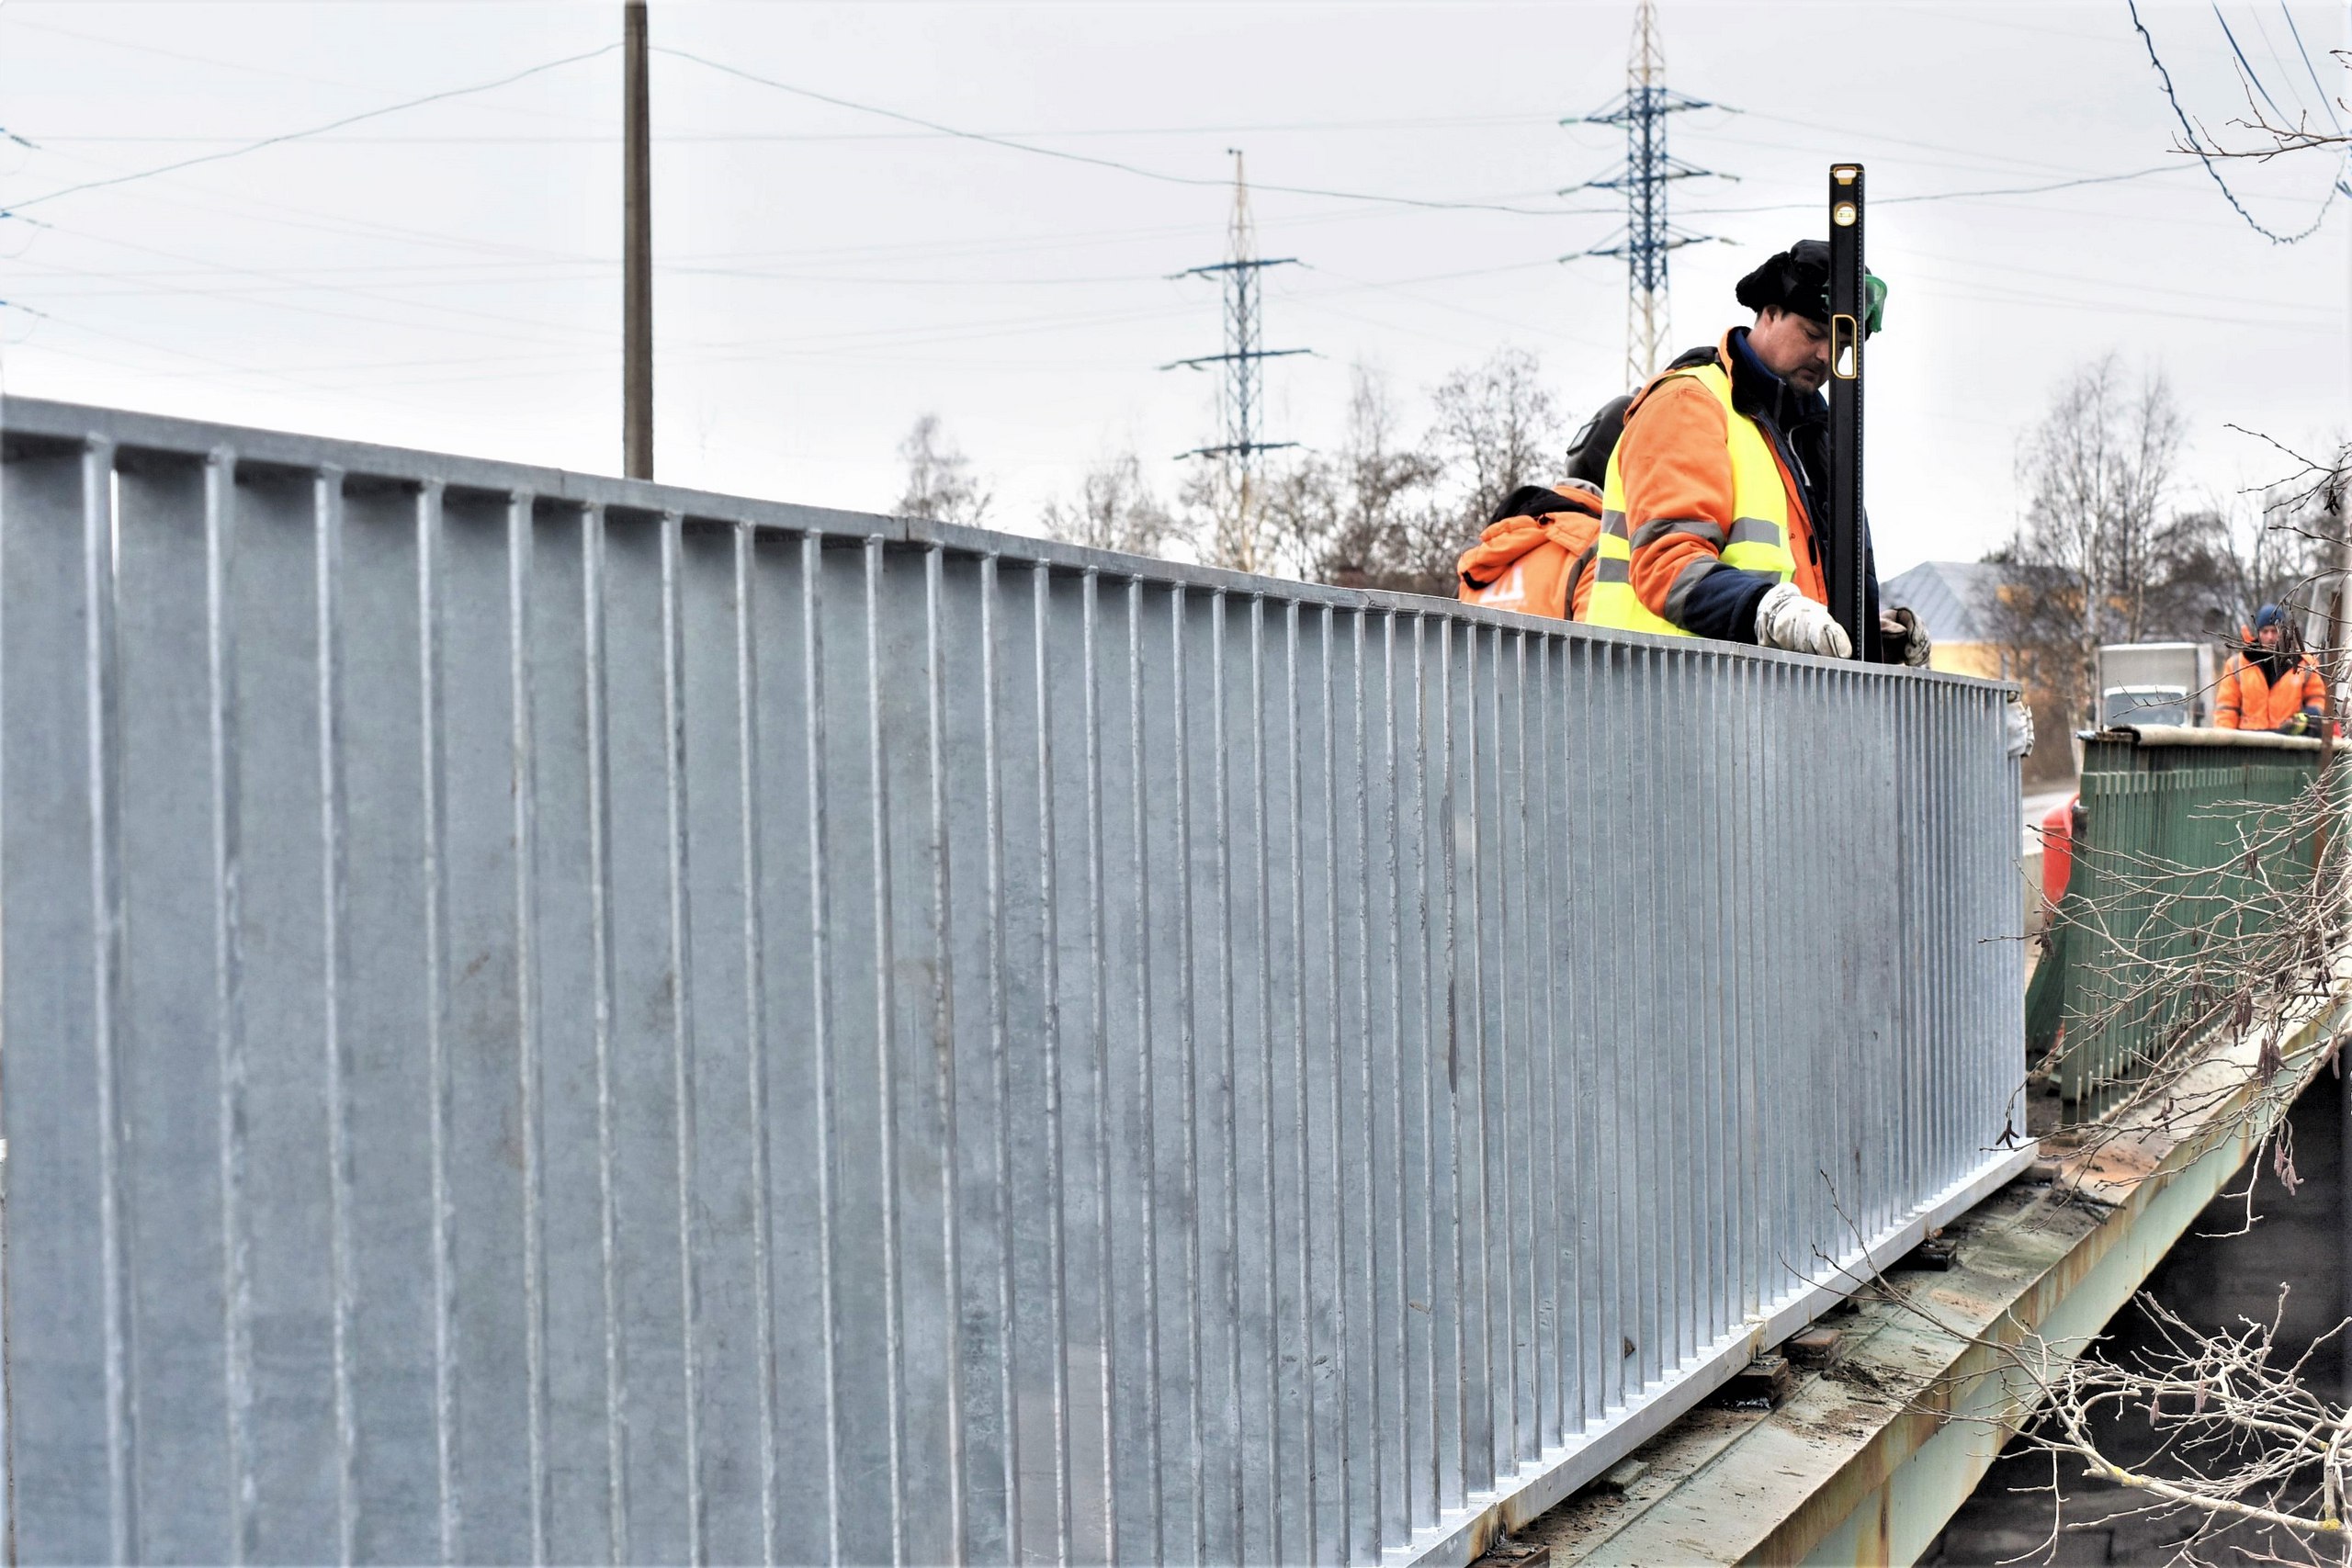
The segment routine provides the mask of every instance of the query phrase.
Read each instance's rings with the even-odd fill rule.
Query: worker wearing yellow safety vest
[[[1806,240],[1765,262],[1738,284],[1737,300],[1758,313],[1752,327],[1732,327],[1717,345],[1685,353],[1640,390],[1607,466],[1594,586],[1582,618],[1594,625],[1739,642],[1839,658],[1853,656],[1849,639],[1827,607],[1827,405],[1820,390],[1829,377],[1827,244]],[[1875,570],[1864,529],[1865,624],[1877,631],[1863,657],[1880,662],[1925,665],[1929,638],[1908,609],[1880,615]],[[1884,285],[1871,277],[1866,330],[1876,331],[1883,313]]]

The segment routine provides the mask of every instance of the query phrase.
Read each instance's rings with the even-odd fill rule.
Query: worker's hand
[[[1901,664],[1912,668],[1924,668],[1928,664],[1931,645],[1928,634],[1909,607],[1897,607],[1881,614],[1880,627],[1883,644]]]
[[[2323,716],[2315,709],[2307,709],[2293,716],[2278,728],[2278,733],[2293,736],[2316,738],[2322,734],[2324,721]]]
[[[2010,694],[2005,705],[2007,753],[2011,758],[2022,758],[2031,753],[2034,745],[2035,734],[2030,707],[2016,694]]]
[[[1854,654],[1849,637],[1826,607],[1805,597],[1793,584],[1783,582],[1771,587],[1758,603],[1755,617],[1755,640],[1763,647],[1849,660]]]

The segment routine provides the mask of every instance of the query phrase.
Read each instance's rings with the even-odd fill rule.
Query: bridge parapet
[[[1023,537],[14,399],[0,404],[0,1032],[6,1062],[7,1445],[16,1549],[27,1559],[1457,1561],[1588,1479],[2023,1161],[2016,773],[1996,683],[1629,634],[1067,548]]]

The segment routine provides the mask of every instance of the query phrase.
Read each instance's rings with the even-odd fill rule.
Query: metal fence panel
[[[0,1070],[5,1070],[8,1454],[17,1550],[30,1560],[1355,1561],[1472,1556],[1485,1531],[1576,1486],[2018,1163],[2003,1142],[2020,1074],[2015,763],[2004,755],[2000,688],[1142,561],[940,526],[18,400],[0,405]]]
[[[2084,742],[2082,840],[2074,846],[2068,886],[2052,923],[2050,950],[2035,976],[2036,1048],[2060,1043],[2055,1072],[2063,1098],[2091,1109],[2127,1093],[2176,1044],[2183,1029],[2200,1035],[2214,1025],[2212,987],[2157,981],[2200,953],[2226,954],[2238,964],[2276,965],[2295,956],[2254,952],[2266,930],[2292,922],[2315,863],[2320,821],[2311,793],[2324,763],[2319,739],[2154,725],[2109,730]]]

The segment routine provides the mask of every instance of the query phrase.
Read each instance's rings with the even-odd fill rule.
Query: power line
[[[2283,123],[2289,118],[2288,114],[2273,96],[2258,73],[2252,65],[2229,26],[2218,4],[2214,4],[2211,7],[2216,21],[2245,76],[2247,82]]]
[[[85,191],[114,186],[244,155],[266,148],[312,137],[380,117],[437,102],[500,88],[554,69],[596,58],[621,47],[613,42],[589,51],[537,64],[498,79],[440,91],[365,111],[305,130],[277,134],[220,152],[202,154],[145,170],[131,172],[58,188],[13,204],[6,212],[11,213]]]
[[[2341,175],[2334,182],[2309,225],[2291,234],[2276,231],[2259,222],[2238,198],[2203,143],[2179,101],[2171,78],[2157,51],[2153,37],[2137,11],[2136,0],[2126,0],[2133,26],[2143,42],[2150,62],[2157,73],[2165,96],[2186,138],[2188,150],[2194,153],[2233,209],[2254,231],[2274,243],[2297,243],[2318,231],[2336,195],[2346,188]]]
[[[2095,175],[2034,186],[1927,193],[1872,198],[1875,206],[2045,194],[2078,187],[2133,181],[2184,169],[2187,165],[2175,164],[2109,175]],[[1813,209],[1820,204],[1816,201],[1770,204],[1743,207],[1690,209],[1694,215],[1715,216]]]
[[[1193,186],[1222,186],[1226,181],[1153,169],[1126,162],[1046,147],[1003,136],[957,128],[922,117],[803,87],[669,46],[655,46],[655,51],[683,59],[709,69],[812,101],[917,126],[945,136],[1052,159],[1102,168],[1162,183]],[[1490,211],[1532,216],[1585,215],[1577,209],[1530,208],[1503,203],[1434,199],[1328,188],[1261,184],[1257,189],[1285,194],[1369,202],[1430,209]]]
[[[1494,115],[1405,118],[1384,119],[1045,129],[987,134],[1047,141],[1109,140],[1217,135],[1478,130],[1554,123],[1551,116]],[[924,130],[892,131],[667,131],[655,135],[656,144],[798,144],[875,143],[954,140],[947,133]],[[585,131],[568,133],[367,135],[332,138],[335,145],[610,145],[610,134]],[[88,133],[51,135],[45,141],[55,144],[220,145],[237,142],[241,139],[226,135]]]
[[[2308,50],[2301,37],[2299,29],[2284,0],[2280,0],[2280,8],[2315,92],[2334,129],[2340,132],[2343,127],[2335,112],[2335,101],[2319,81]]]

